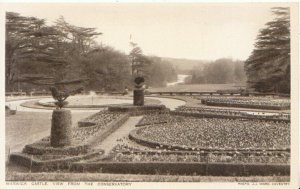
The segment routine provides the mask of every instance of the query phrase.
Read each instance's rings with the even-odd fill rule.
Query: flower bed
[[[153,147],[161,145],[165,147],[169,147],[181,149],[190,149],[194,148],[205,149],[217,149],[221,150],[230,149],[234,150],[263,149],[286,149],[290,147],[290,124],[283,122],[267,122],[251,120],[239,120],[217,119],[206,119],[184,118],[184,121],[180,122],[175,122],[143,127],[135,130],[130,133],[130,137],[139,143]]]
[[[260,109],[281,110],[291,109],[290,108],[290,100],[288,99],[283,99],[263,98],[202,98],[201,101],[204,104],[211,106],[218,106],[237,107],[247,108]]]
[[[97,133],[103,131],[111,125],[109,123],[113,122],[115,120],[119,119],[122,115],[121,113],[105,111],[101,111],[83,120],[78,122],[79,127],[74,129],[73,132],[73,140],[76,141],[81,142],[85,141],[91,137],[95,136]]]
[[[142,150],[126,146],[127,145],[117,145],[113,149],[105,160],[105,161],[124,162],[210,162],[245,163],[290,163],[290,152],[286,151],[210,151],[185,151],[161,150],[162,149],[154,150]]]
[[[139,153],[135,154],[131,153],[123,154],[125,153],[117,153],[112,159],[112,161],[117,162],[220,162],[241,163],[290,163],[290,155],[282,153],[284,155],[270,155],[266,153],[268,155],[258,155],[254,154],[248,155],[240,154],[236,153],[232,155],[221,154],[217,154],[201,155],[199,151],[199,154],[174,154],[162,153],[158,153],[151,155],[144,153]]]
[[[175,109],[177,110],[170,112],[174,115],[191,116],[202,118],[204,117],[211,118],[209,117],[235,119],[235,118],[240,119],[257,119],[269,121],[281,121],[290,122],[290,114],[288,113],[282,113],[256,112],[252,112],[236,110],[228,109],[207,108],[199,107],[190,107],[182,106]]]
[[[144,116],[143,117],[136,126],[143,126],[157,124],[167,123],[170,122],[175,121],[179,122],[183,120],[184,119],[177,119],[175,120],[169,112],[155,112]]]
[[[103,110],[86,118],[78,122],[78,127],[86,127],[93,126],[97,125],[101,127],[101,126],[105,125],[115,119],[121,114],[117,113],[113,113]]]

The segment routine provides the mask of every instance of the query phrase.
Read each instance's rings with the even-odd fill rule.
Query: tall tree
[[[9,91],[13,90],[15,83],[19,81],[33,81],[37,79],[42,79],[40,73],[47,73],[46,67],[51,66],[64,63],[64,59],[58,56],[57,55],[57,45],[58,33],[53,27],[49,27],[45,25],[45,20],[32,17],[24,17],[17,13],[11,12],[6,12],[6,31],[5,68],[6,90]],[[30,70],[31,76],[27,77],[23,77],[24,73],[28,75],[28,70]],[[34,78],[33,74],[38,74]],[[37,66],[43,64],[43,66]]]
[[[93,47],[96,47],[97,45],[95,41],[95,38],[102,34],[101,32],[97,32],[95,28],[78,27],[70,24],[65,21],[64,17],[61,16],[56,22],[55,28],[59,31],[61,35],[60,38],[61,41],[67,44],[69,44],[68,49],[69,53],[74,54],[80,54],[82,55],[87,53],[93,49]]]
[[[131,42],[130,44],[132,47],[132,49],[129,55],[129,56],[131,60],[132,71],[132,75],[137,76],[137,75],[145,77],[146,80],[148,80],[149,75],[149,71],[151,63],[151,62],[148,57],[144,55],[141,48],[135,43]]]
[[[279,92],[290,93],[290,13],[289,8],[277,7],[271,9],[275,17],[273,21],[266,23],[266,27],[259,31],[255,45],[255,48],[250,56],[245,63],[245,70],[247,75],[248,83],[249,87],[253,88],[258,91],[270,91]]]
[[[89,81],[87,84],[87,88],[91,90],[100,90],[104,89],[108,91],[123,91],[126,86],[130,86],[131,77],[130,62],[127,55],[117,51],[110,47],[99,47],[99,48],[89,52],[86,57],[84,63],[84,68],[83,70],[89,79]]]

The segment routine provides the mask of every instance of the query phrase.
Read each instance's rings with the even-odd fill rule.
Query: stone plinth
[[[144,104],[144,90],[142,89],[135,89],[134,92],[134,100],[133,104],[136,106],[143,106]]]
[[[72,131],[72,124],[71,111],[69,110],[62,109],[58,109],[53,111],[52,116],[50,143],[52,147],[61,147],[69,145],[71,145]]]

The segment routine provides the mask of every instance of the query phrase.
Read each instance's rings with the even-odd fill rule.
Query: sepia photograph
[[[277,3],[262,2],[258,3],[171,3],[65,3],[1,3],[1,37],[3,45],[2,72],[2,86],[5,109],[3,113],[2,163],[4,167],[3,183],[5,187],[57,186],[76,186],[127,187],[141,183],[183,183],[187,184],[228,183],[237,188],[246,186],[292,188],[299,185],[298,144],[298,104],[298,55],[298,3],[287,2]]]

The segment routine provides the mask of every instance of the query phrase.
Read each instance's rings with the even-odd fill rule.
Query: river
[[[184,83],[186,78],[190,76],[191,75],[178,74],[177,77],[177,81],[168,83],[167,82],[167,86],[171,86],[179,84]]]

